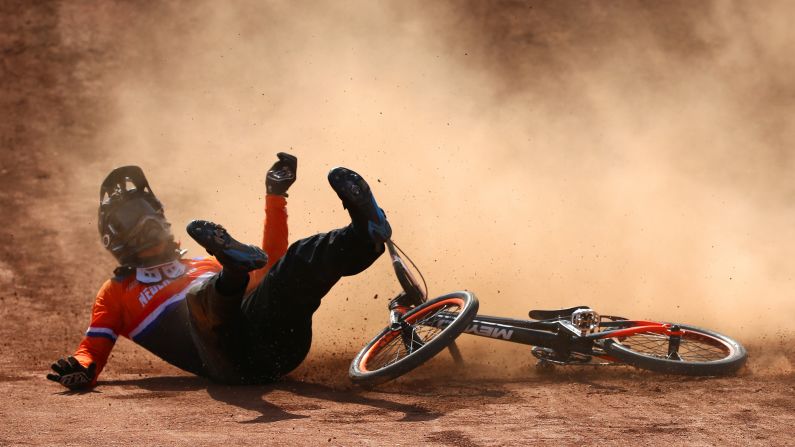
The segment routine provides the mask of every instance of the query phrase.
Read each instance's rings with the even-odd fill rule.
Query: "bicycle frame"
[[[567,358],[573,353],[597,357],[610,362],[617,361],[606,355],[602,349],[602,343],[613,338],[627,337],[639,333],[657,333],[670,337],[669,350],[669,357],[677,357],[678,343],[683,331],[676,325],[640,320],[629,320],[619,317],[603,316],[599,324],[600,332],[584,332],[572,323],[569,315],[547,320],[524,320],[483,315],[477,315],[463,332],[482,337],[539,347],[553,350],[558,360]],[[423,303],[427,297],[427,290],[423,291],[414,277],[410,272],[391,241],[386,242],[397,278],[403,290],[390,304],[390,325],[396,329],[401,328],[401,316],[408,308],[398,303],[407,298],[420,299]],[[443,328],[454,320],[454,315],[447,313],[438,313],[427,325]],[[456,358],[460,358],[455,343],[451,343],[451,352]]]

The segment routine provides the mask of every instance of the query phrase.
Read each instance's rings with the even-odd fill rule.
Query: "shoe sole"
[[[188,225],[187,230],[188,234],[211,255],[216,257],[221,264],[224,265],[239,267],[248,271],[255,270],[264,267],[268,262],[267,254],[260,249],[250,245],[243,244],[236,240],[222,227],[206,221],[193,221]],[[213,234],[207,234],[211,225],[221,229],[222,233],[219,237],[213,230]],[[201,222],[199,231],[191,231],[196,222]]]
[[[338,167],[331,170],[328,175],[328,181],[342,202],[345,209],[349,209],[352,207],[358,210],[363,210],[369,208],[374,209],[378,223],[368,216],[367,219],[367,227],[368,233],[372,239],[378,242],[385,242],[391,235],[391,228],[382,209],[378,205],[372,193],[368,183],[357,173],[346,168]],[[373,213],[365,213],[369,215]]]

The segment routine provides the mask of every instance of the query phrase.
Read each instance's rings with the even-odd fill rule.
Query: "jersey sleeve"
[[[286,198],[282,196],[270,194],[266,195],[265,208],[265,217],[263,231],[262,248],[268,255],[268,262],[264,268],[251,272],[250,282],[250,286],[254,286],[260,282],[275,263],[286,253],[288,246],[288,232],[286,202]]]
[[[116,296],[121,292],[119,285],[110,280],[103,285],[98,293],[92,309],[90,324],[74,356],[85,367],[92,363],[96,363],[96,374],[94,380],[94,384],[105,365],[121,329],[121,321],[122,321],[120,296]]]

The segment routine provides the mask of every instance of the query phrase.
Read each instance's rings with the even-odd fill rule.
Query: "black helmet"
[[[102,243],[116,258],[122,266],[144,267],[170,261],[179,257],[179,251],[170,230],[170,224],[165,218],[162,205],[153,193],[140,167],[136,166],[124,166],[113,170],[102,183],[100,191],[100,203],[98,213],[98,227]],[[168,244],[162,255],[155,258],[142,260],[137,256],[141,251],[154,247],[164,242]]]

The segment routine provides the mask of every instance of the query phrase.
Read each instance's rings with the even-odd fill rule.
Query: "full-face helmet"
[[[113,170],[102,183],[100,191],[100,203],[98,213],[98,228],[103,246],[112,253],[122,266],[137,267],[146,267],[170,261],[179,257],[178,247],[170,230],[170,223],[166,220],[161,202],[156,198],[147,181],[141,168],[137,166],[124,166]],[[141,257],[141,253],[164,243],[163,250],[152,256]]]

